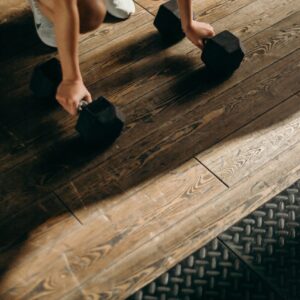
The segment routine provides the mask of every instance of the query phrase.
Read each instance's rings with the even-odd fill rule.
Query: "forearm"
[[[180,13],[181,21],[183,30],[186,31],[189,26],[191,26],[193,19],[193,15],[192,0],[177,0]]]
[[[76,0],[57,0],[57,6],[53,15],[53,21],[55,29],[56,39],[62,67],[63,73],[63,80],[81,80],[81,75],[79,65],[78,51],[79,31],[80,24],[79,17],[79,13]]]

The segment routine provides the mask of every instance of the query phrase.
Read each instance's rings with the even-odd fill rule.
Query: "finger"
[[[71,115],[75,115],[76,114],[76,110],[75,112],[72,106],[71,108],[69,105],[63,105],[64,110]]]
[[[76,115],[77,111],[77,109],[72,105],[66,103],[64,106],[64,108],[69,114],[73,116]]]
[[[213,37],[215,34],[215,32],[213,28],[210,32],[209,30],[209,35],[208,33],[209,37]]]
[[[204,46],[204,42],[202,40],[198,40],[196,46],[202,50],[203,50]]]
[[[89,103],[93,102],[92,101],[92,97],[90,93],[88,92],[84,98],[84,100],[85,100]]]
[[[80,104],[80,102],[74,101],[73,101],[71,106],[71,110],[70,114],[74,116],[78,114],[79,113],[79,109],[78,111]]]
[[[61,96],[56,96],[56,99],[59,104],[66,112],[70,113],[69,110],[68,106],[64,98],[60,97]]]

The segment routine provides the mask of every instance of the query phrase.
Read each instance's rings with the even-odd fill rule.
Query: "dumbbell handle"
[[[77,107],[78,112],[81,112],[85,106],[87,106],[89,104],[86,100],[82,100],[79,102],[78,109]]]

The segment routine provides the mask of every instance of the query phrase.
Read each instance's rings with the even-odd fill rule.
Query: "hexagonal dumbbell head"
[[[79,118],[77,122],[76,129],[79,133],[83,140],[88,144],[100,144],[104,145],[113,142],[120,134],[123,128],[124,124],[124,118],[122,114],[117,110],[115,106],[104,97],[101,97],[84,107],[80,113]]]
[[[154,25],[158,30],[163,37],[168,40],[175,41],[179,40],[185,37],[185,35],[182,29],[178,5],[176,0],[172,0],[165,3],[160,6],[157,14],[154,21]]]
[[[30,88],[37,97],[46,98],[54,97],[58,86],[62,79],[62,72],[61,68],[60,63],[56,58],[52,58],[44,63],[37,65],[34,69],[31,79],[30,84]]]
[[[212,38],[205,40],[204,50],[203,50],[201,58],[209,70],[213,71],[212,72],[220,75],[233,73],[240,65],[244,57],[244,52],[241,45],[240,40],[234,35],[228,31],[223,31]]]

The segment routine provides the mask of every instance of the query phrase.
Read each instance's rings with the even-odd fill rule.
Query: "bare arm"
[[[51,2],[54,7],[48,6],[46,11],[43,12],[50,18],[54,25],[55,34],[63,72],[63,80],[59,86],[57,91],[56,98],[58,101],[70,114],[75,115],[77,112],[77,108],[81,99],[86,99],[89,103],[91,100],[91,96],[84,85],[81,74],[79,65],[78,48],[80,25],[79,13],[78,9],[77,0],[55,0]]]
[[[192,0],[177,0],[181,18],[182,28],[186,35],[189,40],[198,47],[202,49],[203,47],[203,39],[213,36],[215,34],[213,28],[210,24],[201,22],[196,22],[198,21],[193,20],[193,15]]]
[[[57,1],[56,8],[59,13],[53,13],[53,22],[55,25],[55,31],[59,54],[60,55],[63,72],[63,80],[80,80],[82,79],[79,67],[78,51],[79,29],[79,14],[77,5],[77,1],[73,0],[61,0]]]
[[[181,19],[182,25],[183,30],[186,31],[188,27],[190,27],[192,24],[193,19],[193,15],[192,0],[178,0],[178,5],[180,12]]]

